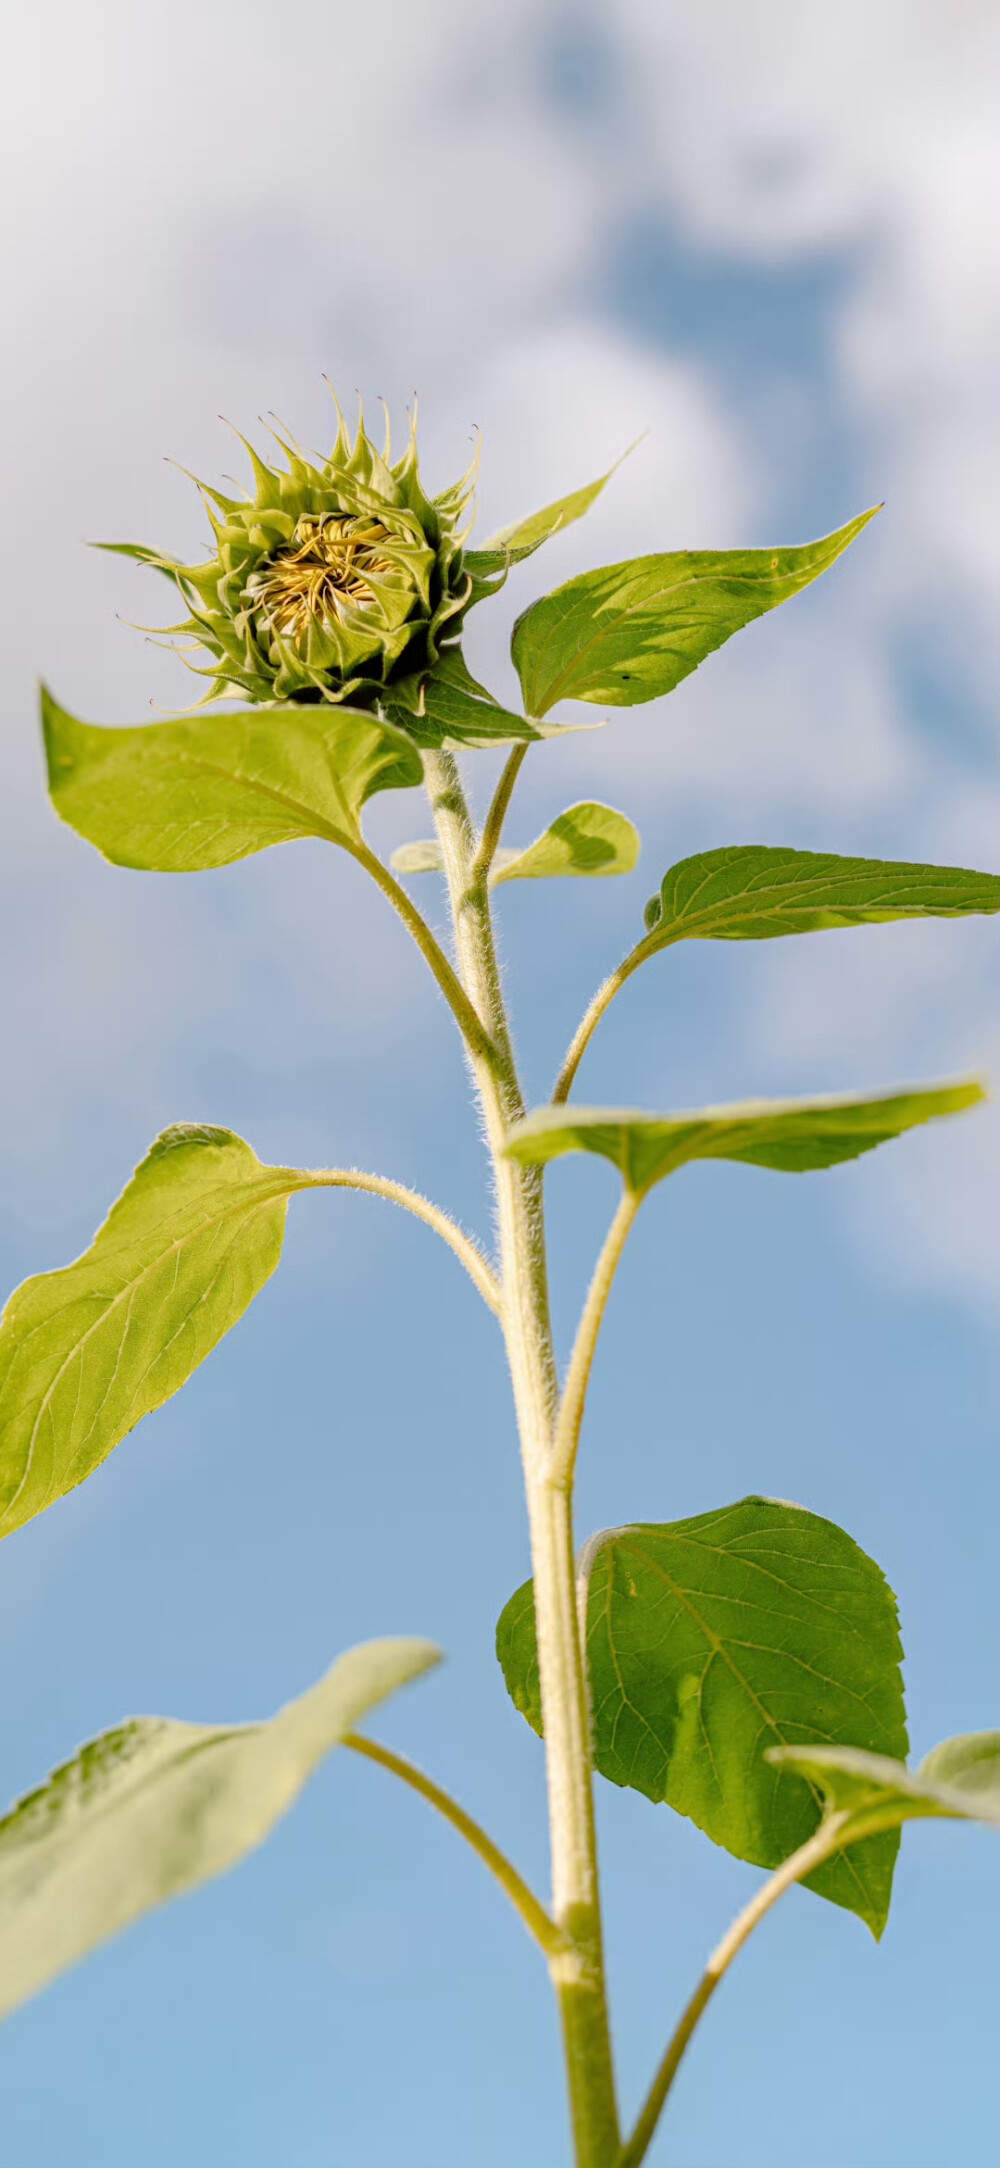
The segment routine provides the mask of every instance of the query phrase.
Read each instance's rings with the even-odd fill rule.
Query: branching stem
[[[460,1260],[489,1308],[497,1316],[500,1311],[500,1289],[494,1272],[477,1244],[442,1210],[417,1192],[389,1178],[354,1170],[334,1169],[318,1171],[308,1179],[308,1186],[351,1189],[377,1195],[408,1211],[433,1229],[449,1246]]]
[[[601,1325],[612,1283],[629,1233],[642,1200],[632,1188],[626,1187],[613,1218],[593,1275],[576,1335],[555,1432],[552,1461],[553,1481],[562,1487],[572,1487],[579,1439],[591,1371]]]
[[[517,1870],[477,1822],[440,1787],[411,1762],[380,1744],[361,1735],[348,1733],[342,1743],[395,1775],[436,1809],[466,1841],[497,1880],[529,1931],[549,1960],[561,1955],[567,1949],[567,1939]]]
[[[426,960],[458,1024],[470,1052],[480,1060],[492,1065],[496,1059],[496,1052],[489,1035],[446,955],[415,904],[378,856],[362,842],[349,846],[352,854],[371,876],[395,909]]]
[[[599,987],[583,1017],[571,1042],[551,1094],[552,1104],[564,1103],[568,1097],[584,1053],[597,1026],[613,999],[649,952],[641,942]]]
[[[472,885],[488,878],[501,837],[506,814],[521,767],[528,751],[530,740],[515,746],[509,755],[500,776],[483,828],[471,873]]]
[[[850,1815],[845,1812],[826,1818],[810,1840],[793,1853],[756,1893],[717,1946],[669,2042],[633,2132],[623,2148],[615,2168],[638,2168],[648,2149],[684,2053],[704,2011],[733,1960],[754,1929],[790,1887],[811,1872],[839,1848],[841,1832]]]

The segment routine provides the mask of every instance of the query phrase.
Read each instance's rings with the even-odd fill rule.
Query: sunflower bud
[[[297,447],[277,436],[288,469],[266,464],[248,444],[255,482],[255,495],[242,502],[199,484],[215,534],[216,553],[204,563],[186,567],[145,550],[129,550],[174,577],[192,614],[182,623],[168,628],[211,656],[209,698],[244,696],[255,702],[349,702],[354,706],[379,706],[390,687],[393,706],[418,709],[422,685],[442,656],[442,642],[456,640],[473,585],[462,567],[462,516],[471,494],[471,476],[435,499],[427,498],[419,478],[414,427],[401,461],[391,465],[388,432],[383,454],[376,450],[360,420],[352,443],[342,416],[330,458],[316,465]]]

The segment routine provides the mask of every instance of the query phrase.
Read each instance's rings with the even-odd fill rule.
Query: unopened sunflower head
[[[418,707],[421,685],[440,657],[443,643],[456,640],[472,586],[462,567],[463,516],[471,495],[471,475],[436,499],[427,497],[420,482],[413,426],[402,459],[391,465],[389,440],[380,454],[359,421],[353,441],[341,416],[333,452],[318,464],[281,437],[276,438],[288,466],[270,466],[248,444],[256,492],[244,502],[199,484],[214,531],[216,550],[206,562],[188,567],[140,548],[128,550],[174,577],[191,614],[181,623],[164,629],[212,659],[194,667],[211,680],[208,698],[241,696],[258,703],[329,701],[376,707],[389,687],[394,705]]]

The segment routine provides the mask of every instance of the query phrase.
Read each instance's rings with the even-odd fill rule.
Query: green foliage
[[[361,840],[360,817],[363,805],[378,790],[414,786],[422,780],[421,756],[406,736],[373,716],[344,707],[261,709],[225,716],[198,716],[128,729],[106,729],[79,722],[44,692],[42,714],[51,798],[59,815],[115,864],[163,872],[196,871],[228,864],[274,844],[311,836],[351,848]]]
[[[386,716],[422,746],[482,747],[538,741],[544,733],[520,716],[502,707],[470,673],[459,650],[452,650],[443,655],[435,672],[423,682],[416,707],[408,708],[388,697],[384,704]]]
[[[263,1166],[248,1145],[228,1129],[178,1124],[157,1138],[87,1250],[73,1265],[28,1279],[11,1295],[0,1323],[0,1536],[10,1533],[88,1477],[142,1417],[171,1397],[241,1315],[276,1268],[282,1249],[287,1196],[311,1180],[297,1171]]]
[[[498,853],[493,876],[493,886],[507,881],[571,875],[602,876],[629,873],[637,862],[641,846],[637,829],[625,815],[601,803],[584,802],[573,805],[556,818],[535,842],[521,851],[509,850]]]
[[[640,1525],[608,1531],[588,1545],[587,1646],[596,1768],[603,1777],[680,1811],[738,1858],[774,1868],[811,1835],[820,1820],[816,1797],[797,1769],[774,1777],[762,1749],[809,1737],[898,1756],[907,1748],[894,1597],[875,1563],[835,1524],[785,1502],[750,1497],[720,1511],[665,1525]],[[859,1914],[878,1937],[887,1917],[898,1835],[892,1832],[822,1866],[809,1882],[818,1893]],[[510,1696],[536,1732],[543,1733],[532,1582],[512,1596],[497,1624],[497,1651]]]
[[[541,510],[495,532],[480,548],[465,551],[463,565],[473,582],[473,602],[498,592],[510,566],[528,558],[552,535],[586,514],[623,461],[619,460],[600,478],[553,502]]]
[[[683,939],[766,939],[791,934],[933,916],[949,918],[1000,911],[1000,876],[951,867],[874,860],[759,846],[731,846],[695,855],[679,862],[665,874],[659,894],[646,906],[647,938],[642,946],[647,955]]]
[[[555,819],[536,841],[522,850],[502,847],[496,851],[490,875],[491,888],[511,880],[577,876],[606,876],[632,871],[640,852],[640,838],[633,824],[622,814],[600,803],[586,802],[573,805]],[[391,863],[395,871],[408,875],[444,871],[442,848],[435,838],[402,845],[394,852]]]
[[[845,1813],[850,1817],[843,1831],[843,1843],[850,1844],[917,1818],[969,1819],[1000,1825],[1000,1731],[986,1731],[949,1738],[930,1752],[915,1771],[881,1754],[815,1744],[768,1748],[767,1759],[782,1772],[797,1772],[819,1792],[826,1816]]]
[[[162,1718],[133,1718],[92,1740],[0,1821],[0,2017],[27,2000],[72,1964],[154,1907],[224,1872],[257,1847],[294,1802],[315,1767],[377,1703],[436,1664],[441,1654],[429,1641],[399,1638],[370,1641],[343,1654],[317,1684],[268,1721],[234,1727],[186,1723]]]
[[[752,1101],[665,1116],[629,1110],[555,1106],[540,1108],[512,1127],[504,1154],[524,1165],[540,1165],[571,1151],[587,1151],[608,1158],[619,1170],[627,1187],[643,1197],[657,1182],[690,1160],[713,1158],[744,1162],[791,1173],[821,1169],[853,1158],[926,1121],[965,1110],[984,1100],[983,1087],[975,1079],[877,1096],[836,1095],[791,1101]]]
[[[831,566],[875,514],[869,510],[830,536],[802,547],[756,550],[681,552],[643,557],[578,576],[528,608],[515,624],[511,647],[529,717],[542,717],[559,700],[570,699],[624,706],[642,703],[671,691],[711,653],[752,620],[790,598]]]

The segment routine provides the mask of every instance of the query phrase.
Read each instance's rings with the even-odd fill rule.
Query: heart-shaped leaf
[[[810,1836],[821,1818],[816,1792],[799,1772],[771,1768],[763,1749],[809,1738],[901,1758],[907,1750],[895,1600],[878,1567],[838,1525],[786,1502],[750,1497],[728,1508],[674,1523],[613,1529],[588,1545],[587,1646],[593,1717],[595,1768],[606,1778],[687,1815],[715,1841],[741,1859],[774,1868]],[[878,1936],[887,1916],[898,1834],[893,1830],[825,1863],[808,1885],[861,1916]],[[497,1651],[511,1697],[537,1733],[542,1731],[533,1591],[530,1581],[511,1598],[497,1625]]]
[[[642,557],[580,575],[531,605],[516,622],[512,637],[512,656],[520,677],[527,714],[542,717],[558,700],[571,699],[625,706],[641,703],[669,692],[710,654],[749,622],[799,592],[833,564],[875,514],[871,509],[827,537],[801,547],[754,550],[680,552]]]
[[[639,945],[644,956],[684,939],[766,939],[790,934],[932,916],[947,918],[1000,911],[1000,876],[958,868],[864,859],[762,846],[732,846],[694,855],[671,867],[646,910],[647,938]]]
[[[766,1759],[781,1770],[792,1770],[806,1778],[820,1794],[826,1815],[849,1814],[842,1839],[845,1844],[912,1819],[934,1817],[978,1820],[1000,1826],[1000,1731],[986,1731],[952,1737],[934,1748],[914,1771],[886,1756],[850,1748],[815,1745],[768,1748]]]
[[[43,692],[43,721],[50,793],[59,816],[117,865],[167,872],[189,872],[226,865],[274,844],[312,836],[350,847],[360,842],[360,814],[365,801],[378,790],[419,785],[423,772],[419,751],[406,735],[368,713],[342,707],[253,709],[232,715],[202,715],[135,728],[113,729],[82,724]]]
[[[496,853],[491,885],[513,880],[571,876],[603,876],[627,873],[635,867],[641,847],[638,832],[624,814],[600,803],[584,802],[574,805],[558,816],[535,842],[523,850],[506,850]]]
[[[143,1416],[171,1397],[246,1309],[280,1261],[288,1194],[317,1180],[306,1172],[262,1165],[248,1144],[227,1129],[177,1124],[155,1141],[85,1253],[69,1267],[28,1279],[11,1295],[0,1321],[0,1535],[9,1534],[88,1477]]]
[[[560,1105],[538,1109],[511,1128],[504,1153],[522,1164],[540,1164],[578,1149],[598,1154],[617,1166],[627,1187],[642,1197],[660,1180],[690,1160],[714,1158],[739,1161],[788,1172],[814,1171],[854,1158],[921,1123],[970,1108],[986,1098],[982,1085],[974,1079],[874,1096],[836,1095],[788,1101],[750,1101],[665,1116],[624,1109],[606,1109]]]
[[[292,1805],[313,1769],[378,1702],[437,1663],[441,1654],[432,1643],[414,1638],[389,1638],[366,1643],[342,1655],[318,1684],[263,1723],[222,1727],[155,1718],[133,1718],[91,1741],[0,1821],[0,2017],[40,1991],[57,1975],[143,1914],[229,1869],[257,1846]]]

